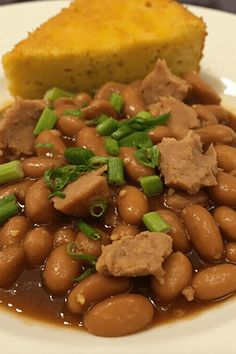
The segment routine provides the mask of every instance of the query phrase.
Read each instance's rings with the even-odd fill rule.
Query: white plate
[[[60,327],[56,327],[30,320],[5,312],[0,313],[0,352],[6,354],[15,353],[33,354],[41,353],[50,354],[54,353],[59,354],[119,354],[123,353],[136,354],[157,353],[164,354],[193,354],[197,353],[216,354],[236,354],[235,332],[236,324],[236,300],[232,299],[213,309],[202,313],[195,317],[170,324],[155,327],[135,335],[121,338],[100,338],[92,336],[83,331]],[[222,97],[225,105],[236,110],[236,49],[234,35],[236,31],[236,16],[216,11],[198,7],[191,7],[193,12],[203,17],[208,26],[209,35],[207,38],[201,74],[207,81],[215,87]],[[14,44],[26,36],[26,34],[48,18],[57,13],[60,8],[68,4],[67,1],[46,2],[37,2],[6,6],[0,7],[0,31],[1,35],[0,48],[0,55],[11,49]],[[8,96],[4,84],[2,68],[0,66],[0,103],[5,102]]]

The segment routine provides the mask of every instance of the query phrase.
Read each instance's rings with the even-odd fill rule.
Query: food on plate
[[[108,81],[118,81],[122,83],[128,83],[137,79],[141,79],[152,70],[158,57],[164,59],[175,74],[183,74],[193,70],[198,71],[206,34],[206,28],[203,20],[194,15],[179,3],[171,0],[131,0],[127,1],[95,0],[91,1],[81,0],[74,0],[70,5],[29,35],[27,39],[22,41],[10,52],[3,57],[3,65],[10,91],[13,96],[19,95],[23,98],[40,98],[51,86],[57,86],[70,91],[90,91],[99,87]]]
[[[0,167],[0,300],[6,307],[8,303],[24,313],[50,321],[84,327],[93,335],[113,337],[135,333],[167,318],[176,319],[180,313],[184,315],[236,292],[236,184],[235,169],[236,163],[235,132],[231,127],[232,116],[221,106],[218,94],[197,76],[188,72],[183,79],[173,74],[164,60],[158,59],[154,69],[139,83],[106,82],[93,95],[83,92],[68,93],[56,87],[47,91],[43,99],[32,100],[16,99],[14,104],[4,112],[0,125],[1,162]]]

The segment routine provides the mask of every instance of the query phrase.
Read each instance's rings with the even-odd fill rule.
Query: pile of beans
[[[205,188],[195,195],[189,195],[183,191],[172,192],[165,189],[164,193],[158,196],[147,198],[138,185],[138,179],[143,176],[148,176],[154,174],[154,169],[143,165],[134,157],[135,147],[121,147],[119,155],[124,161],[126,184],[120,187],[111,187],[112,199],[105,216],[99,221],[89,220],[91,224],[99,229],[102,236],[100,240],[89,240],[83,232],[78,232],[75,218],[61,214],[53,207],[53,203],[48,197],[49,191],[43,181],[44,171],[66,165],[64,154],[67,147],[82,146],[101,156],[109,156],[103,145],[104,138],[96,133],[96,128],[86,125],[87,121],[105,114],[117,118],[117,112],[108,100],[112,92],[120,93],[124,100],[123,117],[129,117],[147,109],[140,93],[137,82],[130,85],[107,83],[93,97],[85,93],[80,93],[71,98],[57,98],[53,104],[58,120],[56,128],[44,131],[36,137],[34,156],[28,158],[21,157],[25,176],[23,180],[2,186],[0,190],[0,198],[13,194],[17,197],[21,210],[20,214],[12,217],[3,225],[0,234],[0,302],[6,305],[10,302],[27,314],[45,313],[43,318],[51,321],[52,317],[58,318],[60,313],[64,314],[63,320],[78,325],[83,324],[90,333],[102,336],[120,336],[139,331],[158,318],[161,308],[165,308],[166,315],[174,318],[173,307],[181,299],[182,309],[191,308],[191,303],[184,299],[182,292],[192,304],[209,302],[223,298],[234,293],[236,289],[236,158],[235,138],[236,119],[219,105],[211,92],[205,95],[204,109],[214,121],[199,130],[199,134],[206,147],[211,143],[215,145],[219,170],[216,186]],[[102,247],[122,237],[135,235],[144,230],[142,222],[143,214],[156,210],[171,227],[169,234],[173,240],[173,252],[164,263],[164,283],[160,283],[154,276],[137,279],[127,278],[106,277],[99,273],[95,273],[78,283],[74,280],[82,274],[86,261],[74,260],[67,252],[67,244],[76,240],[80,252],[99,258]],[[160,126],[148,132],[154,144],[160,143],[163,137],[172,137],[172,131],[166,126]],[[82,109],[83,113],[82,119],[64,113],[66,109]],[[32,296],[38,299],[32,307],[26,306]],[[34,289],[33,295],[25,289]],[[47,312],[51,304],[54,310]],[[33,282],[37,273],[37,283]]]

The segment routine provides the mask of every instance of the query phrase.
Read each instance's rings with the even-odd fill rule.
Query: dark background
[[[185,0],[178,0],[183,3],[197,5],[213,8],[236,13],[236,0]],[[0,5],[2,5],[12,3],[22,2],[24,0],[0,0]]]

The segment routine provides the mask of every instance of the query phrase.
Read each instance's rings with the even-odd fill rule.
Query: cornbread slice
[[[158,57],[164,58],[174,73],[182,74],[191,70],[198,70],[203,49],[206,30],[204,22],[199,18],[195,16],[179,3],[171,0],[75,0],[68,8],[64,9],[56,16],[50,19],[3,57],[3,65],[11,94],[20,96],[24,98],[41,98],[47,89],[54,86],[58,86],[66,90],[74,91],[83,90],[89,91],[110,80],[126,83],[143,77],[152,70]]]

